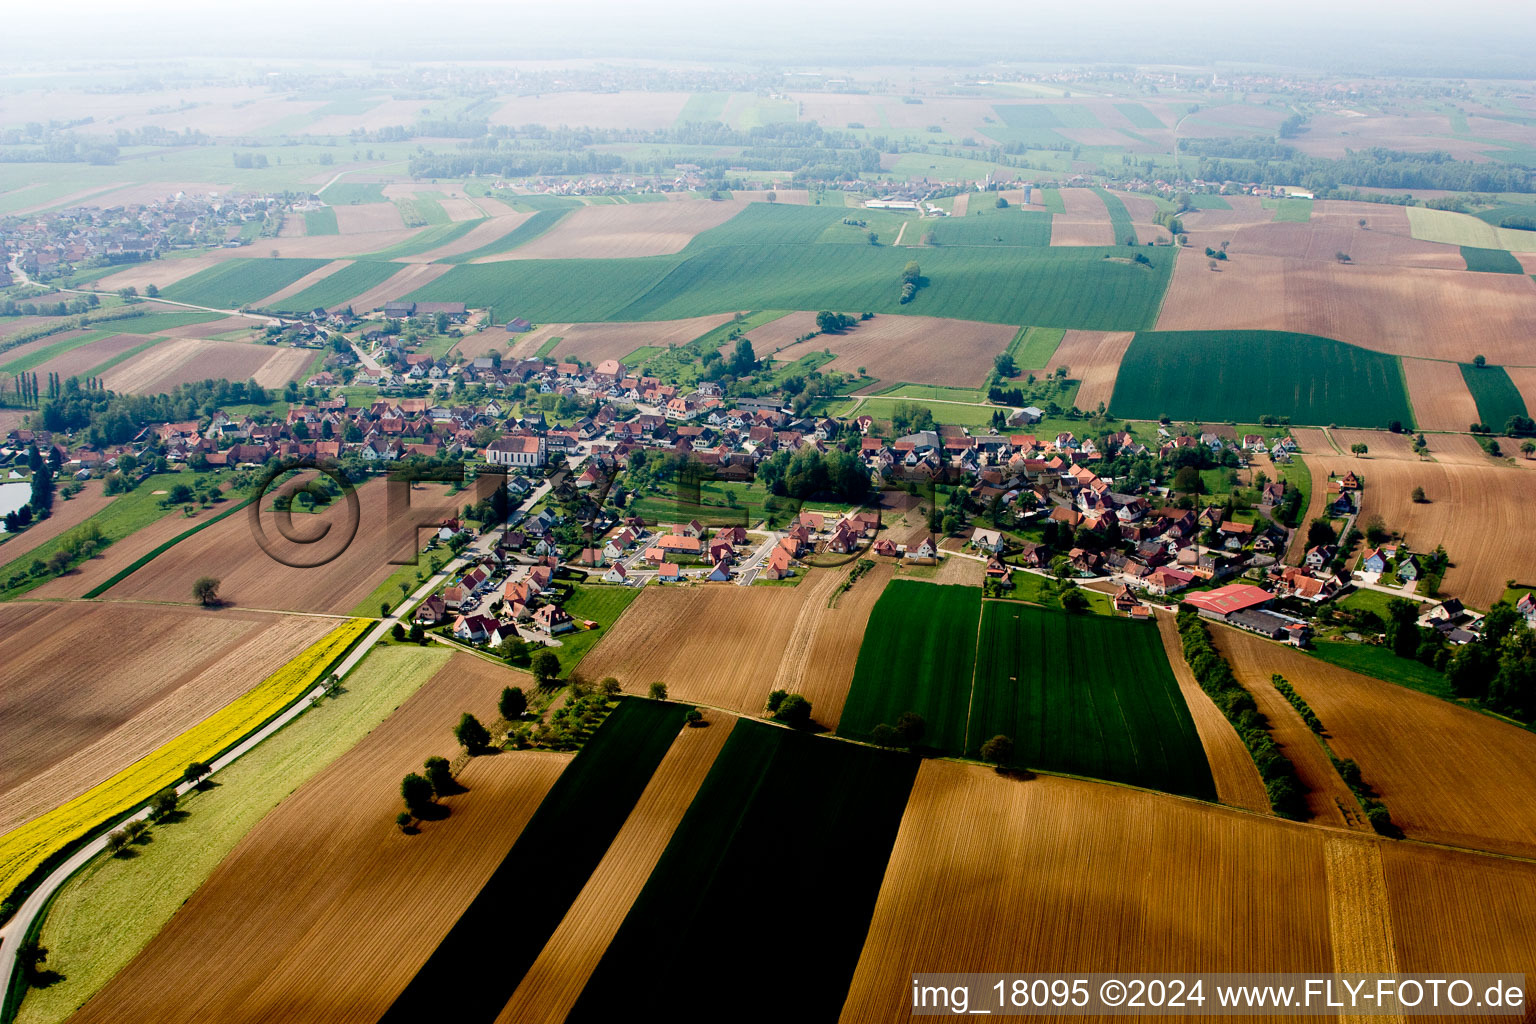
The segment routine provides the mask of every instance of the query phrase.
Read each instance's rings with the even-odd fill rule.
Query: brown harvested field
[[[463,710],[493,718],[496,696],[503,687],[529,678],[460,653],[366,738],[268,813],[146,947],[79,1012],[73,1021],[244,1022],[283,1020],[370,1024],[380,1017],[485,884],[571,756],[531,750],[472,758],[458,777],[468,792],[443,798],[451,816],[423,824],[419,835],[405,836],[394,825],[401,776],[419,768],[426,756],[452,753],[447,727]],[[173,987],[151,982],[171,972],[179,979]]]
[[[837,356],[823,368],[856,375],[863,366],[866,375],[889,383],[898,381],[976,388],[992,368],[994,357],[1006,348],[1018,331],[1014,326],[964,320],[880,314],[859,323],[842,335],[820,335],[800,344],[793,343],[794,337],[814,328],[814,313],[789,315],[748,333],[760,356],[778,349],[774,359],[791,361],[826,348]]]
[[[1330,454],[1335,452],[1335,448],[1328,440],[1329,433],[1336,433],[1317,428],[1291,427],[1290,432],[1292,437],[1300,447],[1302,452],[1309,454]]]
[[[641,257],[679,252],[699,233],[722,224],[747,208],[747,203],[736,200],[717,201],[661,202],[583,206],[570,212],[546,232],[511,251],[482,258],[479,263],[529,259]]]
[[[1105,246],[1117,244],[1107,210],[1101,199],[1092,190],[1067,188],[1059,190],[1066,212],[1053,215],[1050,245],[1080,245]]]
[[[315,357],[314,351],[235,342],[222,342],[190,338],[166,341],[108,370],[102,377],[106,387],[115,391],[146,394],[169,392],[180,384],[212,378],[239,380],[254,379],[264,387],[279,387],[300,374]]]
[[[333,261],[301,277],[289,285],[253,303],[252,306],[263,307],[278,304],[292,296],[296,295],[320,281],[345,268],[352,265],[354,261],[342,259]]]
[[[970,193],[960,193],[954,197],[954,202],[952,208],[952,216],[957,217],[961,217],[966,216],[968,212]]]
[[[104,494],[104,484],[95,479],[86,482],[83,490],[72,498],[64,499],[62,495],[56,497],[49,517],[34,524],[18,534],[0,533],[0,566],[17,560],[43,543],[72,529],[110,504],[114,497]]]
[[[452,222],[481,219],[483,215],[480,209],[472,202],[465,198],[459,197],[450,197],[436,200],[447,214]]]
[[[0,834],[71,799],[165,743],[261,681],[335,626],[335,619],[247,612],[215,612],[150,606],[24,602],[0,606],[0,659],[7,667],[0,688],[0,730],[6,737],[6,756],[0,763]]]
[[[1223,230],[1233,231],[1242,226],[1268,224],[1274,221],[1276,211],[1264,208],[1259,197],[1234,195],[1221,197],[1228,203],[1230,209],[1224,210],[1219,209],[1190,211],[1182,214],[1181,219],[1190,233]]]
[[[1536,472],[1481,457],[1480,463],[1470,454],[1422,462],[1410,454],[1404,457],[1383,449],[1379,456],[1371,439],[1372,453],[1365,458],[1329,454],[1305,456],[1313,477],[1315,491],[1326,486],[1328,472],[1340,475],[1351,469],[1363,477],[1362,516],[1380,515],[1390,529],[1404,537],[1412,550],[1426,553],[1443,544],[1452,560],[1441,587],[1444,593],[1457,596],[1473,607],[1486,609],[1502,597],[1505,579],[1536,579],[1536,545],[1530,544],[1526,511],[1536,499]],[[1413,488],[1423,487],[1427,502],[1412,502]],[[1431,453],[1451,439],[1447,436],[1433,438]]]
[[[1465,271],[1465,262],[1458,247],[1414,239],[1405,232],[1399,234],[1380,229],[1360,229],[1353,219],[1347,224],[1322,221],[1315,218],[1308,222],[1277,222],[1244,227],[1223,232],[1198,231],[1191,236],[1191,248],[1218,247],[1221,240],[1230,240],[1229,254],[1235,259],[1242,256],[1288,257],[1336,265],[1339,252],[1350,254],[1352,264],[1426,268],[1449,271]]]
[[[1433,430],[1464,431],[1479,420],[1478,410],[1457,363],[1445,361],[1405,358],[1402,362],[1416,425],[1421,429]]]
[[[455,240],[412,256],[402,257],[402,262],[415,263],[429,263],[436,260],[469,252],[503,238],[533,216],[533,213],[519,213],[514,211],[508,214],[489,218],[478,224],[461,237]],[[475,199],[476,203],[487,204],[493,200]]]
[[[1025,964],[1030,972],[1245,971],[1323,971],[1332,966],[1322,831],[1208,804],[1066,778],[1041,776],[1022,782],[978,765],[929,760],[921,766],[899,830],[841,1019],[846,1024],[905,1019],[912,995],[903,980],[915,972],[978,972]]]
[[[1495,460],[1484,451],[1476,438],[1468,434],[1443,434],[1426,436],[1430,455],[1436,462],[1479,467],[1502,466],[1520,468],[1536,468],[1536,461],[1529,460],[1519,453],[1520,439],[1497,438],[1504,457],[1513,457],[1513,462],[1503,462]],[[1413,458],[1405,438],[1401,443],[1404,457]]]
[[[1153,221],[1158,211],[1156,202],[1148,196],[1135,193],[1113,192],[1126,207],[1137,230],[1138,242],[1143,244],[1151,242],[1170,242],[1172,237],[1168,230]]]
[[[1435,697],[1342,669],[1295,650],[1231,629],[1220,629],[1221,648],[1243,678],[1283,675],[1321,719],[1335,755],[1356,760],[1364,780],[1380,794],[1395,822],[1411,838],[1525,857],[1536,855],[1536,734]]]
[[[575,325],[567,323],[539,324],[532,330],[526,333],[508,336],[512,346],[510,353],[520,359],[534,358],[536,354],[549,339],[558,337],[563,338],[565,330]]]
[[[625,91],[616,93],[554,92],[509,97],[489,118],[493,124],[518,126],[536,124],[552,128],[561,126],[631,130],[671,128],[681,114],[691,94],[682,92]]]
[[[57,318],[49,316],[17,316],[0,318],[0,339],[10,336],[35,327],[46,325],[52,325],[57,322]],[[22,347],[8,350],[4,357],[8,361],[16,357],[15,353]],[[57,340],[59,336],[52,336],[53,340]]]
[[[620,359],[641,346],[667,347],[684,345],[732,319],[731,313],[669,321],[566,324],[550,334],[564,339],[556,346],[552,355],[563,360],[577,358],[594,363],[609,359]]]
[[[102,339],[67,351],[35,367],[33,371],[45,380],[49,373],[58,373],[61,379],[82,375],[120,354],[155,339],[141,335],[121,334]],[[56,344],[62,336],[55,335],[42,340]]]
[[[734,717],[714,710],[705,712],[706,727],[682,729],[651,777],[636,804],[582,890],[496,1019],[499,1024],[564,1020],[580,994],[640,892],[737,721]]]
[[[1268,721],[1270,735],[1282,752],[1295,766],[1298,778],[1305,790],[1309,820],[1322,825],[1372,831],[1356,799],[1331,764],[1323,747],[1296,710],[1271,683],[1271,670],[1265,657],[1267,647],[1247,646],[1238,657],[1231,649],[1250,640],[1262,646],[1265,641],[1234,629],[1213,629],[1212,635],[1222,653],[1228,657],[1238,681],[1254,699],[1259,711]]]
[[[1450,851],[1392,843],[1382,844],[1381,857],[1396,949],[1396,969],[1406,972],[1432,972],[1449,963],[1476,964],[1479,971],[1526,974],[1527,1004],[1535,987],[1530,980],[1536,969],[1536,865]],[[1469,1024],[1496,1024],[1512,1018],[1488,1016],[1459,1016],[1455,1020]]]
[[[335,211],[338,228],[342,235],[350,235],[397,231],[406,227],[397,206],[392,201],[351,205],[340,205],[331,208]]]
[[[1070,378],[1081,381],[1075,402],[1080,409],[1093,410],[1102,402],[1108,405],[1123,357],[1134,337],[1134,332],[1097,332],[1068,330],[1051,359],[1051,367],[1067,366]]]
[[[1270,813],[1271,807],[1264,784],[1252,757],[1231,724],[1200,687],[1183,656],[1181,641],[1172,615],[1156,615],[1156,621],[1168,659],[1195,724],[1215,782],[1218,798],[1221,803],[1265,814]]]
[[[307,221],[303,213],[294,211],[283,214],[283,222],[278,234],[278,238],[285,239],[305,237],[307,233]]]
[[[1481,352],[1493,363],[1529,364],[1528,324],[1536,317],[1536,281],[1523,275],[1458,272],[1383,266],[1352,266],[1264,256],[1245,256],[1221,265],[1220,272],[1209,271],[1207,259],[1197,250],[1182,251],[1156,327],[1160,330],[1267,329],[1316,334],[1399,355],[1468,361]]]
[[[190,519],[177,512],[170,512],[147,526],[114,543],[68,572],[49,581],[30,594],[41,599],[78,598],[163,543],[196,525],[200,520],[217,514],[224,506],[216,506]],[[0,548],[0,558],[4,553],[4,548]]]
[[[616,676],[627,693],[645,693],[653,681],[665,681],[670,697],[756,716],[762,713],[768,694],[774,689],[781,658],[793,639],[802,609],[822,610],[844,571],[810,569],[800,584],[793,587],[739,586],[733,585],[647,586],[582,662],[583,674],[594,679]]]
[[[273,520],[270,497],[262,500],[261,523],[275,550],[292,560],[316,560],[345,544],[344,550],[327,563],[313,568],[291,568],[269,557],[255,540],[246,510],[226,518],[164,552],[147,568],[135,573],[106,592],[104,599],[130,599],[190,603],[192,582],[216,566],[221,580],[220,598],[233,607],[269,608],[347,614],[397,567],[386,561],[396,551],[386,530],[385,484],[377,479],[358,488],[359,520],[356,536],[346,545],[346,502],[340,501],[324,513],[294,515],[292,532],[316,537],[324,524],[331,526],[334,543],[330,538],[306,547],[285,542]],[[444,499],[447,485],[426,485],[412,491],[413,507],[454,507]]]
[[[880,561],[848,591],[836,597],[836,606],[822,613],[807,657],[803,663],[794,692],[799,692],[812,702],[816,720],[835,732],[851,683],[859,650],[872,609],[894,572],[894,565],[888,561]]]
[[[450,264],[429,265],[425,264],[402,265],[400,270],[380,284],[352,298],[341,305],[349,305],[359,314],[381,308],[385,303],[399,298],[431,282],[452,269]]]
[[[941,560],[932,578],[933,583],[943,585],[956,585],[981,587],[985,578],[985,562],[979,558],[951,555]]]

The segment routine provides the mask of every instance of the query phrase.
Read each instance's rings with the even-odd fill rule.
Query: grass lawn
[[[1448,700],[1456,700],[1445,675],[1418,661],[1397,657],[1389,648],[1344,641],[1317,640],[1308,653],[1337,666]]]
[[[562,773],[484,887],[381,1019],[381,1024],[400,1024],[429,1020],[490,1021],[500,1011],[583,887],[625,821],[683,723],[687,705],[629,698],[622,700]],[[507,914],[515,913],[516,927],[507,928]]]
[[[986,402],[986,394],[983,390],[933,385],[902,383],[880,392],[880,397],[891,398],[931,399],[952,402],[973,403],[980,404]]]
[[[981,744],[996,734],[1014,739],[1016,764],[1114,780],[1204,799],[1215,799],[1215,787],[1194,722],[1180,692],[1155,625],[1118,618],[1076,615],[1007,602],[988,602],[983,606],[966,752],[978,757]]]
[[[394,567],[390,575],[378,585],[370,595],[359,602],[348,614],[359,617],[379,618],[380,603],[387,603],[393,610],[404,599],[399,585],[404,582],[408,587],[407,593],[414,592],[431,572],[433,560],[441,560],[445,563],[451,556],[445,547],[431,552],[421,552],[416,562]]]
[[[929,584],[910,580],[895,580],[888,584],[875,606],[858,657],[854,677],[838,730],[838,734],[866,740],[877,724],[894,724],[901,713],[914,710],[926,719],[925,745],[956,754],[964,750],[981,602],[980,588]]]
[[[1114,416],[1152,420],[1166,414],[1178,420],[1255,422],[1264,415],[1288,416],[1294,423],[1385,427],[1394,420],[1411,426],[1413,418],[1399,358],[1319,336],[1270,331],[1138,332],[1122,362],[1110,404]]]
[[[973,428],[990,427],[993,414],[1002,407],[997,406],[965,404],[883,397],[865,399],[858,409],[859,414],[868,414],[878,420],[889,421],[898,402],[924,407],[930,411],[937,423],[958,425]]]
[[[1384,622],[1388,621],[1388,604],[1394,597],[1380,591],[1365,589],[1356,589],[1339,602],[1340,606],[1351,610],[1372,612],[1379,616]]]
[[[410,646],[373,651],[347,680],[347,691],[335,700],[322,701],[213,778],[213,786],[182,798],[186,819],[151,829],[152,840],[138,847],[132,858],[98,856],[65,884],[54,900],[39,940],[51,950],[50,961],[66,978],[50,988],[30,990],[16,1018],[18,1024],[52,1024],[67,1017],[141,950],[249,830],[286,796],[360,740],[451,658],[447,648]]]
[[[1048,578],[1032,572],[1015,572],[1013,576],[1014,587],[1007,599],[1019,602],[1026,602],[1052,609],[1062,609],[1060,596],[1054,588],[1054,581]],[[1110,596],[1099,591],[1078,587],[1078,591],[1088,600],[1089,612],[1098,615],[1112,616],[1116,614]]]
[[[1047,367],[1064,337],[1065,330],[1057,328],[1026,327],[1021,329],[1006,350],[1013,357],[1020,372],[1041,371]]]
[[[769,985],[754,992],[752,1010],[738,1015],[751,1019],[834,1021],[846,996],[919,761],[912,756],[822,739],[759,722],[729,720],[709,728],[731,728],[731,734],[568,1018],[572,1022],[603,1022],[642,1016],[664,1019],[676,1014],[677,978],[668,965],[688,963],[690,997],[728,1006],[743,963],[770,963],[792,947],[797,959],[816,966],[791,987]],[[794,864],[815,871],[814,919],[787,910],[782,899],[764,898],[764,884]]]
[[[218,478],[217,474],[185,472],[151,475],[134,490],[119,496],[84,522],[97,524],[108,543],[120,540],[166,515],[181,515],[180,509],[163,509],[159,503],[166,496],[152,494],[157,490],[168,490],[180,482],[196,487],[199,481],[209,477]],[[47,561],[79,527],[77,527],[40,545],[19,558],[0,566],[0,588],[5,588],[4,581],[17,572],[25,572],[34,560]],[[49,575],[32,577],[20,586],[0,590],[0,600],[14,599],[55,577]],[[229,498],[187,520],[188,528],[226,508]],[[63,501],[56,495],[56,505]],[[0,558],[5,548],[0,546]]]
[[[562,672],[567,675],[576,668],[584,656],[600,639],[638,595],[641,588],[622,585],[575,585],[563,606],[574,619],[595,621],[599,624],[596,629],[568,632],[560,636],[561,646],[554,649],[560,660]]]

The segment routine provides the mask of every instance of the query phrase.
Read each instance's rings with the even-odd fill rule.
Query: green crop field
[[[690,96],[679,115],[676,122],[679,126],[690,123],[717,122],[722,121],[726,105],[730,98],[730,92],[711,92],[709,93],[697,93]]]
[[[162,296],[172,300],[217,308],[234,308],[257,301],[295,282],[300,278],[330,262],[324,259],[232,259],[211,267],[163,289]]]
[[[1009,208],[985,215],[950,218],[939,221],[931,229],[936,244],[943,245],[976,245],[1049,246],[1053,216],[1047,212]]]
[[[751,1009],[726,1015],[756,1020],[835,1021],[851,981],[918,764],[916,757],[831,741],[748,720],[710,726],[733,731],[567,1019],[576,1022],[677,1016],[678,984],[674,965],[687,964],[688,999],[723,1007],[738,999],[742,964],[771,964],[793,949],[795,961],[812,966],[791,985],[765,985],[753,992]],[[799,867],[816,877],[812,917],[779,899],[764,898],[764,885]]]
[[[1046,369],[1064,337],[1065,330],[1058,328],[1027,327],[1022,329],[1005,351],[1013,356],[1017,367],[1022,371],[1034,371]]]
[[[983,607],[966,752],[977,757],[982,742],[999,733],[1014,739],[1016,764],[1119,781],[1213,801],[1215,788],[1203,748],[1154,624],[1104,616],[1077,615],[1011,602],[988,601]]]
[[[1496,430],[1501,430],[1511,416],[1525,417],[1529,415],[1525,402],[1504,367],[1493,365],[1478,366],[1464,363],[1459,366],[1464,380],[1476,403],[1480,422]]]
[[[1058,189],[1036,189],[1032,197],[1049,212],[1055,214],[1062,214],[1066,213],[1064,202]]]
[[[15,374],[32,370],[55,358],[72,350],[112,336],[115,332],[108,330],[93,329],[82,332],[75,336],[52,342],[0,365],[0,372]]]
[[[483,218],[433,226],[420,230],[413,236],[385,249],[358,257],[364,259],[389,260],[422,253],[457,240],[483,221]]]
[[[1504,204],[1472,214],[1476,218],[1496,227],[1514,227],[1526,223],[1536,224],[1536,204],[1525,202]],[[1525,228],[1522,230],[1536,230],[1532,228]]]
[[[1482,248],[1470,246],[1461,246],[1460,250],[1468,271],[1513,274],[1523,274],[1524,270],[1519,261],[1508,250]]]
[[[687,706],[630,697],[621,702],[560,776],[501,863],[467,909],[381,1019],[381,1024],[435,1020],[492,1020],[503,1007],[601,859],[682,726]],[[507,928],[507,915],[515,911],[516,927]]]
[[[528,260],[459,266],[409,296],[417,301],[462,300],[472,307],[510,310],[537,322],[676,319],[744,309],[838,309],[960,318],[1000,323],[1097,330],[1147,330],[1155,320],[1175,259],[1172,249],[1145,250],[1146,265],[1119,257],[1124,249],[972,246],[913,251],[885,246],[826,244],[756,244],[693,248],[672,256],[600,260]],[[901,272],[916,254],[927,283],[909,304],[900,303]]]
[[[402,219],[407,227],[428,226],[437,226],[449,224],[452,220],[444,209],[435,199],[419,197],[411,199],[398,199],[394,201],[401,214]]]
[[[1137,233],[1127,208],[1121,199],[1104,189],[1096,187],[1092,190],[1102,199],[1109,214],[1114,235],[1116,242],[1131,245],[1136,244]]]
[[[302,291],[278,304],[283,309],[293,311],[306,311],[317,308],[342,307],[352,298],[382,283],[403,269],[402,265],[387,262],[359,261],[329,275]]]
[[[987,398],[983,390],[946,386],[905,383],[900,383],[879,391],[879,397],[898,399],[904,398],[976,404],[983,404]]]
[[[988,405],[960,404],[956,401],[930,401],[908,398],[881,396],[865,399],[858,409],[858,414],[868,414],[879,420],[890,420],[899,402],[928,409],[939,424],[950,424],[971,428],[990,427],[992,415],[1001,407]]]
[[[877,724],[893,724],[904,711],[916,711],[926,722],[925,744],[949,753],[963,752],[981,606],[979,588],[947,586],[898,579],[888,584],[875,606],[860,650],[853,680],[837,732],[842,735],[866,739]]]
[[[504,236],[466,253],[445,257],[437,262],[454,264],[468,263],[478,258],[510,251],[543,234],[568,213],[566,209],[542,209]]]
[[[1166,414],[1180,420],[1257,422],[1264,415],[1289,416],[1294,424],[1334,424],[1365,427],[1384,427],[1394,420],[1411,426],[1412,414],[1399,358],[1318,336],[1266,331],[1139,332],[1124,357],[1109,406],[1117,418],[1154,419]]]
[[[1026,146],[1076,145],[1075,141],[1061,133],[1062,129],[1078,129],[1103,130],[1103,125],[1088,107],[1080,105],[1060,104],[1000,104],[995,104],[994,109],[1002,119],[1003,126],[987,125],[987,134],[1001,144],[1020,143]]]
[[[1314,201],[1307,199],[1288,198],[1286,199],[1266,199],[1262,201],[1263,208],[1276,210],[1275,222],[1306,222],[1310,221]]]
[[[194,311],[168,312],[148,313],[143,316],[108,322],[110,329],[120,334],[152,335],[159,332],[219,319],[218,314]]]
[[[1220,195],[1202,194],[1195,194],[1190,196],[1190,203],[1196,210],[1231,210],[1230,203]]]
[[[335,210],[329,206],[314,210],[304,211],[305,234],[309,236],[330,235],[336,235],[340,234]]]
[[[1134,124],[1136,128],[1144,130],[1159,130],[1167,127],[1153,112],[1140,104],[1134,103],[1118,103],[1114,105],[1118,111]]]

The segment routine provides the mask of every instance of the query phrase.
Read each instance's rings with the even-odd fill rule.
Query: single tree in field
[[[1527,459],[1529,459],[1536,455],[1536,441],[1528,440],[1521,443],[1520,449]]]
[[[486,748],[490,742],[490,735],[488,731],[472,713],[464,712],[454,730],[455,738],[464,748],[472,754]]]
[[[880,723],[871,731],[871,740],[877,745],[883,747],[895,747],[899,743],[895,730],[888,724]]]
[[[1061,596],[1061,604],[1063,609],[1072,613],[1080,613],[1086,611],[1089,606],[1089,601],[1078,588],[1074,587]]]
[[[42,967],[48,956],[48,949],[40,944],[35,937],[22,942],[16,949],[15,956],[23,977],[31,984],[39,979],[42,974]]]
[[[106,837],[105,848],[108,853],[114,856],[121,854],[128,842],[127,833],[120,829],[112,832]]]
[[[510,722],[520,719],[527,709],[527,700],[520,687],[506,687],[502,692],[498,701],[498,709],[502,717]]]
[[[776,203],[777,199],[777,195],[775,191],[769,191],[766,196],[766,201],[770,204]]]
[[[401,782],[401,794],[407,809],[413,817],[423,817],[422,811],[427,811],[434,805],[432,784],[424,777],[413,772],[406,775]]]
[[[1352,453],[1358,456],[1364,456],[1368,454],[1369,449],[1366,443],[1359,442],[1351,444],[1350,449]]]
[[[1411,498],[1414,503],[1427,503],[1427,498],[1424,489],[1420,486],[1413,487]]]
[[[696,727],[703,724],[703,713],[697,708],[692,708],[685,714],[685,721],[689,726]]]
[[[1362,217],[1358,221],[1358,225],[1361,229],[1365,229],[1368,227],[1368,223],[1367,219]]]
[[[188,783],[196,784],[206,778],[211,772],[211,768],[208,764],[194,760],[185,768],[183,777]]]
[[[553,651],[546,648],[540,650],[532,656],[530,666],[533,676],[540,687],[549,687],[558,679],[560,672],[559,656]]]
[[[162,819],[175,812],[179,799],[174,787],[166,787],[158,792],[152,797],[150,802],[151,816],[156,819]]]
[[[1486,356],[1482,354],[1476,354],[1474,357],[1473,362],[1475,366],[1480,368],[1485,367],[1487,363]]]
[[[791,693],[782,701],[774,715],[776,720],[795,727],[801,727],[809,724],[811,720],[812,703],[800,694]]]
[[[657,681],[650,684],[648,693],[650,698],[656,700],[667,700],[667,688],[665,682]]]
[[[204,576],[197,579],[194,583],[192,589],[193,596],[206,608],[217,604],[220,581],[216,578]]]
[[[996,735],[981,745],[980,751],[982,758],[986,761],[995,765],[1002,766],[1009,764],[1013,760],[1014,748],[1014,742],[1006,735]]]
[[[425,776],[432,787],[435,796],[441,797],[458,791],[458,787],[453,777],[449,760],[440,756],[433,756],[426,759],[424,764]]]
[[[408,812],[402,811],[397,815],[396,820],[397,827],[403,832],[408,832],[412,821],[414,817]]]
[[[600,684],[600,689],[606,698],[616,698],[622,691],[621,685],[616,677],[609,676],[604,678]]]
[[[786,697],[788,696],[788,691],[781,689],[774,689],[768,696],[766,703],[766,710],[771,714],[776,713]]]
[[[895,734],[900,744],[909,748],[916,747],[921,741],[924,735],[926,727],[924,719],[914,711],[907,711],[900,715],[894,727]]]

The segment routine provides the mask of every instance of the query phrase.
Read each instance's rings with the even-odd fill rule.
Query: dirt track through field
[[[679,733],[597,867],[496,1020],[500,1024],[519,1024],[526,1021],[564,1021],[653,870],[734,726],[735,717],[716,711],[705,711],[703,727],[685,728]]]
[[[1156,615],[1156,621],[1166,653],[1184,699],[1193,719],[1215,782],[1218,798],[1221,803],[1265,814],[1270,813],[1271,807],[1263,781],[1251,756],[1233,727],[1199,685],[1183,656],[1180,637],[1172,615]]]
[[[222,613],[148,606],[32,603],[0,605],[0,660],[7,668],[0,688],[0,733],[6,737],[4,761],[0,763],[0,832],[4,832],[71,799],[160,746],[260,682],[336,625],[336,620],[249,612]]]
[[[1536,734],[1426,694],[1344,670],[1290,648],[1231,629],[1221,629],[1220,643],[1236,672],[1245,678],[1279,673],[1287,679],[1323,722],[1334,755],[1358,762],[1364,782],[1379,793],[1395,823],[1411,838],[1526,857],[1536,856]]]
[[[1325,751],[1299,714],[1271,683],[1271,672],[1265,670],[1267,650],[1275,645],[1234,629],[1216,628],[1211,632],[1218,648],[1228,658],[1238,682],[1254,699],[1259,711],[1268,721],[1270,735],[1282,752],[1295,765],[1298,780],[1306,791],[1306,805],[1312,822],[1335,827],[1371,831],[1355,797],[1329,761]],[[1243,657],[1235,657],[1230,651],[1234,645],[1243,645]]]
[[[1330,934],[1333,951],[1333,970],[1341,974],[1392,974],[1398,971],[1390,908],[1383,872],[1380,841],[1373,838],[1356,840],[1330,835],[1325,847]],[[1402,1015],[1362,1015],[1341,1013],[1338,1019],[1352,1023],[1378,1020],[1402,1020]]]
[[[241,842],[144,950],[72,1019],[78,1023],[132,1019],[167,1024],[202,1022],[304,1021],[308,1024],[371,1024],[379,1018],[490,877],[572,755],[523,750],[473,758],[458,777],[467,792],[443,799],[451,813],[445,820],[424,822],[418,835],[403,835],[395,825],[400,778],[432,755],[454,752],[448,728],[463,710],[489,721],[502,685],[528,685],[528,678],[469,655],[459,654],[365,739],[276,807]]]
[[[1082,381],[1073,404],[1085,411],[1095,411],[1101,401],[1107,406],[1111,397],[1122,359],[1135,336],[1133,332],[1096,332],[1071,330],[1066,333],[1051,360],[1050,367],[1067,366],[1069,378]]]

